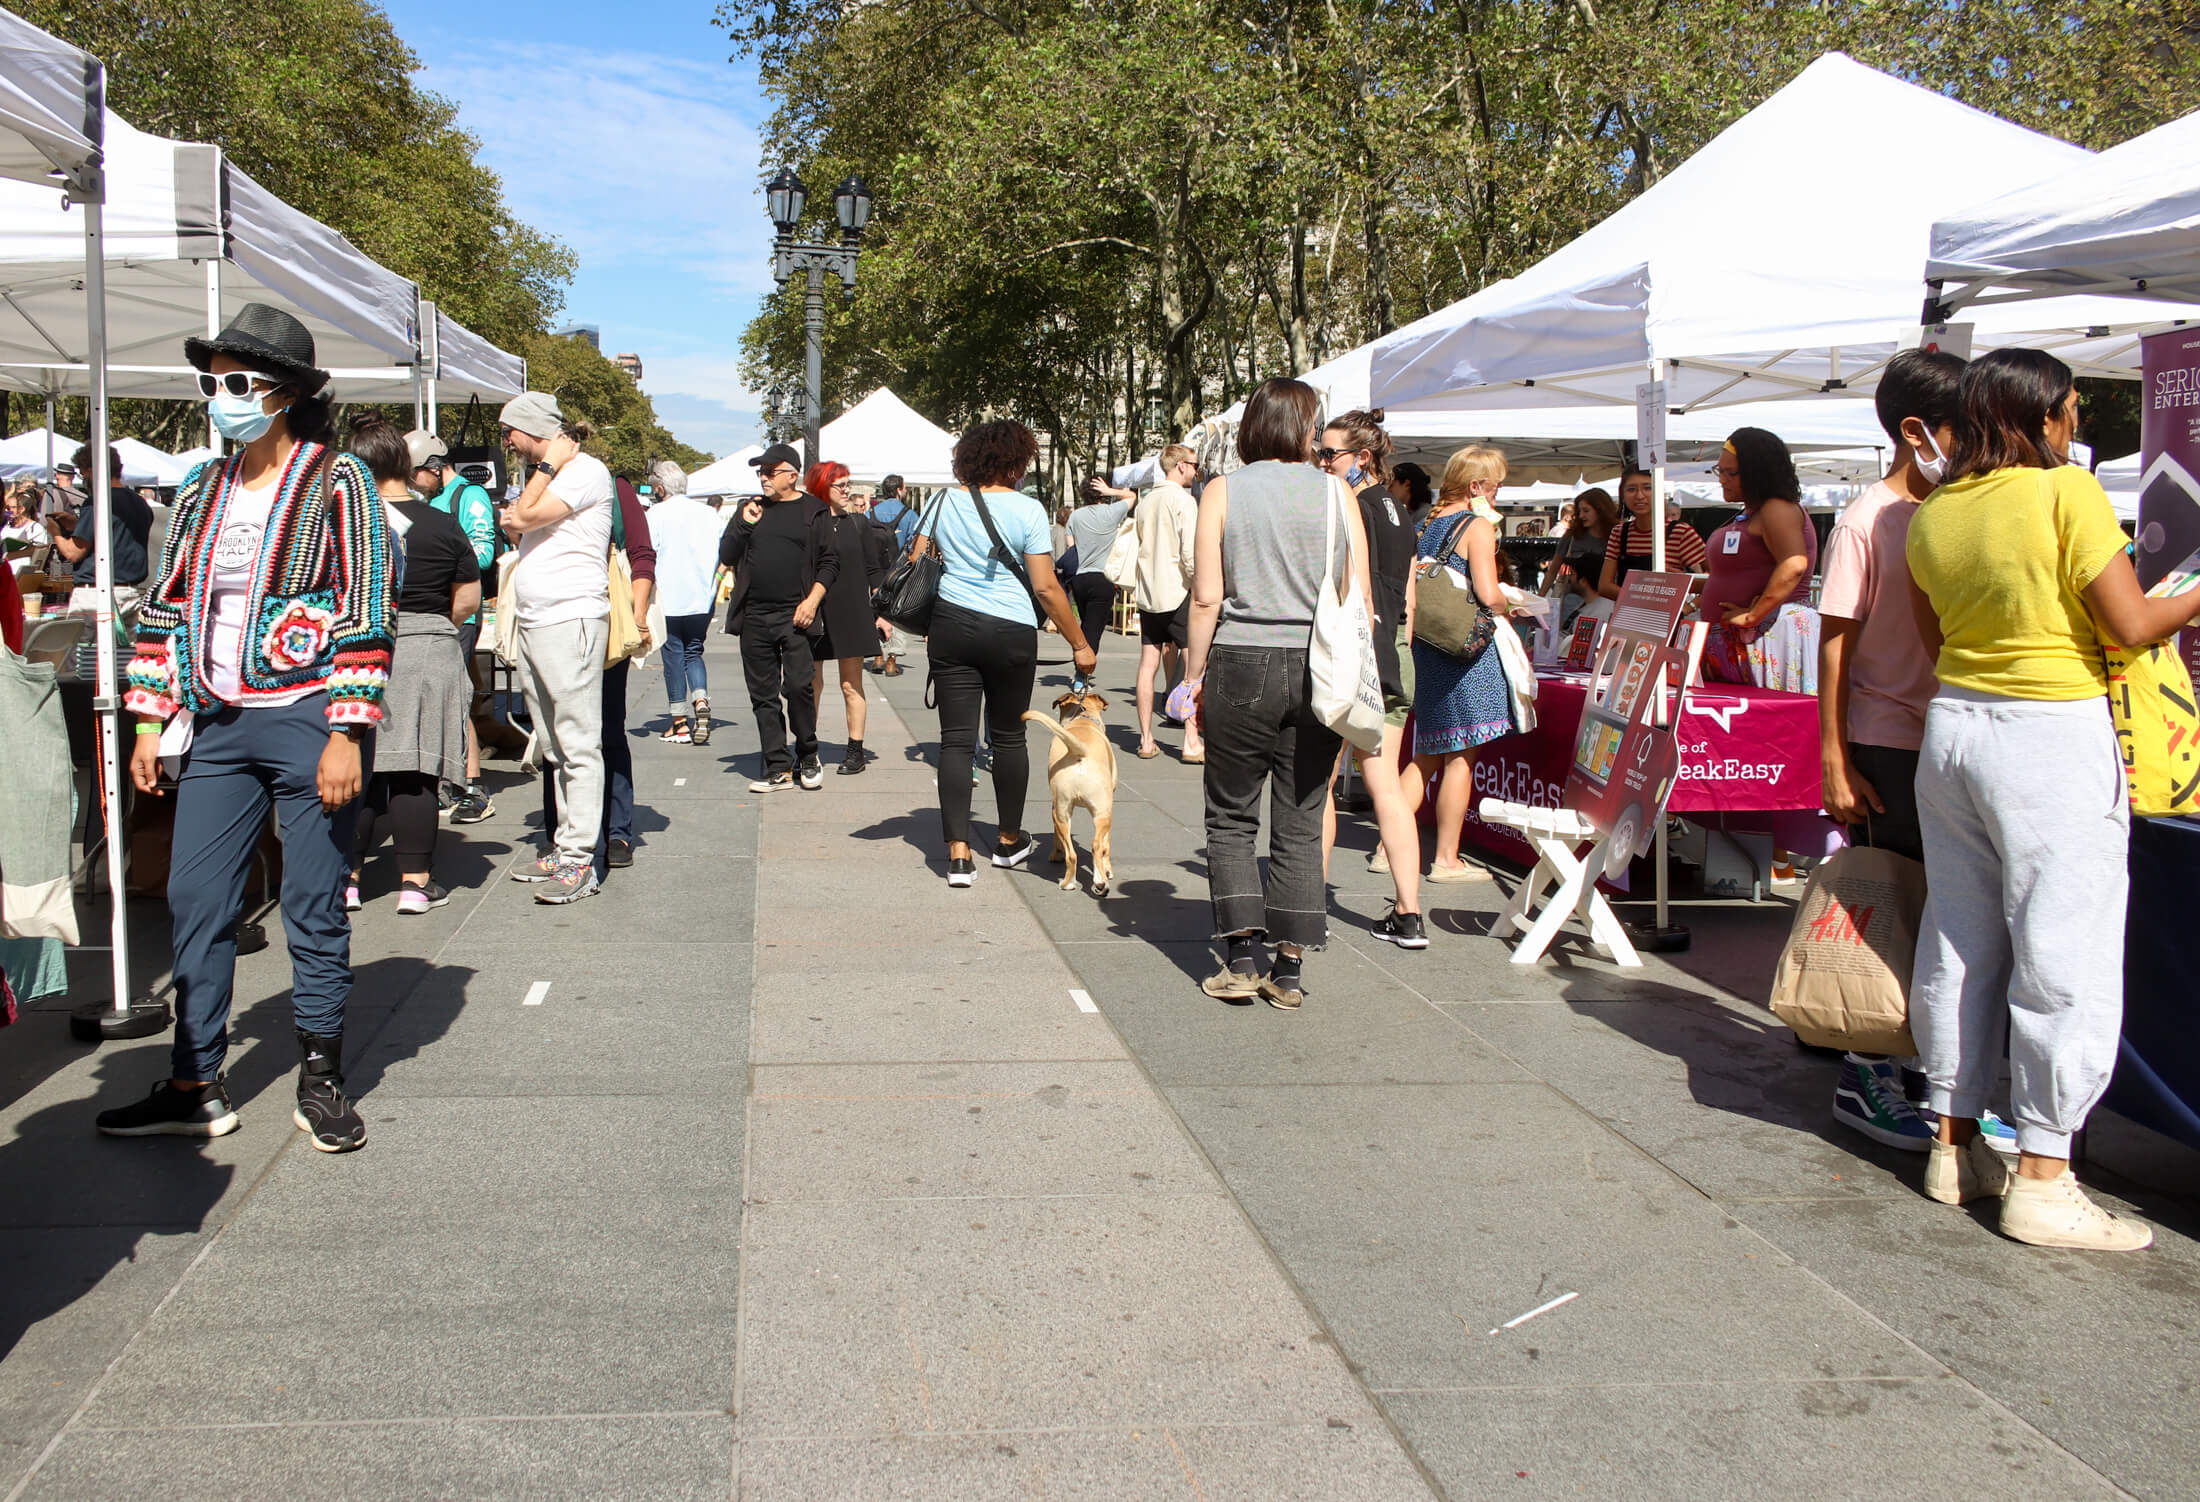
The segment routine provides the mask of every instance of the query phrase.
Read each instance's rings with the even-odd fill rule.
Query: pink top
[[[1850,656],[1847,740],[1871,745],[1912,750],[1921,747],[1926,707],[1938,689],[1933,660],[1919,635],[1911,603],[1905,540],[1919,506],[1881,481],[1851,503],[1838,519],[1829,539],[1819,607],[1823,616],[1861,622]],[[1830,692],[1831,684],[1820,684],[1821,693]]]
[[[1701,619],[1717,623],[1730,607],[1750,605],[1759,598],[1774,573],[1777,563],[1765,542],[1748,531],[1749,514],[1745,512],[1712,533],[1706,543],[1709,578],[1704,586]],[[1788,599],[1795,604],[1809,605],[1810,576],[1817,569],[1818,549],[1816,530],[1805,516],[1803,529],[1806,555],[1810,566]]]

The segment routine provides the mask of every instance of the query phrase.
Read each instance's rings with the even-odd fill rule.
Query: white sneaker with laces
[[[1983,1198],[2001,1197],[2008,1189],[2012,1174],[2007,1162],[1986,1143],[1981,1134],[1962,1147],[1937,1141],[1931,1144],[1923,1185],[1929,1197],[1944,1204],[1959,1205]]]
[[[2043,1180],[2014,1176],[2003,1201],[1999,1226],[2005,1236],[2035,1246],[2112,1251],[2136,1251],[2150,1246],[2153,1239],[2152,1229],[2141,1221],[2121,1219],[2093,1202],[2083,1191],[2067,1166],[2057,1178]]]

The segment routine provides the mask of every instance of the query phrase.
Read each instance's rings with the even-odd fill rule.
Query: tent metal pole
[[[55,468],[54,440],[54,430],[56,422],[56,406],[54,396],[49,392],[44,399],[44,424],[46,436],[46,469],[50,472]]]
[[[1653,482],[1653,571],[1663,572],[1667,565],[1667,474],[1664,447],[1661,443],[1651,470]],[[1669,838],[1664,808],[1657,809],[1655,844],[1655,924],[1659,935],[1670,930],[1669,858]],[[1667,380],[1668,368],[1665,358],[1655,358],[1650,362],[1649,381],[1657,383]],[[1662,723],[1669,718],[1666,693],[1661,691],[1652,701]]]
[[[167,1027],[169,1018],[166,1003],[134,1003],[130,978],[122,791],[121,710],[116,654],[112,532],[112,492],[106,359],[108,351],[104,289],[103,184],[95,167],[83,189],[87,308],[87,419],[94,518],[96,673],[94,708],[98,736],[110,908],[112,1003],[104,1009],[94,1003],[72,1013],[72,1032],[96,1038],[146,1037]]]
[[[211,340],[219,335],[221,328],[221,287],[220,274],[221,260],[210,256],[205,262],[206,306],[206,337]],[[222,438],[213,421],[209,407],[207,423],[208,445],[217,457],[223,453]]]

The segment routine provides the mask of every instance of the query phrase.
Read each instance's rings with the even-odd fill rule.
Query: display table
[[[2183,820],[2133,819],[2129,870],[2131,885],[2125,941],[2125,1012],[2115,1073],[2104,1103],[2124,1116],[2200,1149],[2200,1030],[2193,1026],[2195,977],[2200,977],[2200,927],[2191,922],[2191,892],[2200,872],[2200,825]]]
[[[1682,759],[1667,811],[1702,822],[1723,822],[1726,815],[1790,814],[1796,817],[1753,824],[1782,835],[1785,848],[1817,850],[1798,831],[1813,825],[1833,828],[1821,815],[1819,700],[1814,696],[1724,685],[1689,690],[1682,698],[1675,728]],[[1556,806],[1561,803],[1588,688],[1586,673],[1538,674],[1537,729],[1482,746],[1475,759],[1476,806],[1486,796],[1530,805]],[[1485,824],[1470,812],[1465,839],[1493,853],[1522,861],[1533,860],[1533,851],[1509,830]]]

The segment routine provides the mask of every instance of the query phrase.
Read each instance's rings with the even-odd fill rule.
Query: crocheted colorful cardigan
[[[298,691],[326,689],[331,726],[379,724],[392,658],[395,617],[388,533],[376,487],[358,457],[339,452],[323,470],[320,444],[300,442],[285,463],[248,590],[238,704],[248,708]],[[141,608],[135,652],[128,667],[125,707],[142,717],[166,719],[180,708],[208,714],[222,705],[207,683],[204,646],[211,632],[213,551],[242,468],[242,454],[200,464],[179,489],[162,554]]]

